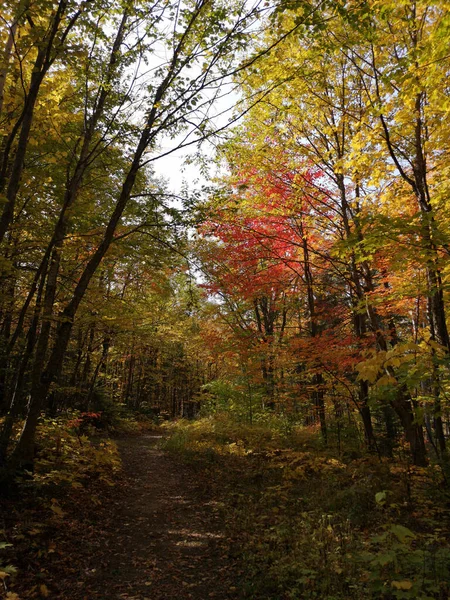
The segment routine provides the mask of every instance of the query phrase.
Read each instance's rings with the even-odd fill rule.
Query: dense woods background
[[[106,427],[130,410],[154,419],[225,415],[234,422],[291,431],[296,427],[316,431],[321,448],[329,447],[340,456],[367,455],[433,469],[447,482],[450,421],[449,253],[450,3],[446,0],[282,0],[273,3],[229,1],[5,0],[0,20],[0,462],[3,482],[19,469],[31,473],[39,447],[39,427],[47,418],[98,419]],[[178,196],[158,173],[158,158],[190,145],[206,173],[213,162],[215,175],[200,191],[189,183]],[[214,147],[214,156],[200,156],[205,139]],[[411,588],[399,586],[398,598]]]

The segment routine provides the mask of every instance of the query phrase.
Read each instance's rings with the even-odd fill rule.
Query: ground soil
[[[20,599],[45,597],[66,600],[120,599],[137,600],[231,600],[240,597],[238,561],[231,556],[219,505],[211,493],[205,473],[174,458],[160,449],[161,436],[156,432],[145,435],[118,440],[123,462],[123,476],[120,484],[112,488],[106,498],[100,496],[97,506],[85,507],[85,515],[67,515],[64,523],[46,543],[50,553],[21,570],[22,576],[10,590],[17,593]]]

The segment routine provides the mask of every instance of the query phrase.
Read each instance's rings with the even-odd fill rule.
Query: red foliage
[[[78,432],[82,432],[84,430],[89,426],[91,426],[97,429],[101,429],[103,427],[102,416],[102,412],[83,412],[78,415],[80,416],[68,421],[68,429],[74,429]]]

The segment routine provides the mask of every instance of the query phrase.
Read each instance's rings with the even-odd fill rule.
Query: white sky
[[[180,193],[183,186],[183,181],[187,182],[189,189],[193,189],[198,187],[195,183],[200,177],[199,169],[196,165],[190,164],[186,165],[184,162],[187,156],[191,155],[195,152],[195,148],[187,148],[182,150],[176,151],[170,155],[158,159],[154,163],[155,174],[164,178],[168,183],[169,191],[176,194]],[[201,178],[199,185],[205,183],[205,179]]]
[[[157,159],[152,163],[156,176],[163,176],[167,181],[170,192],[177,194],[181,192],[185,181],[190,191],[196,190],[209,181],[200,171],[200,166],[194,163],[188,164],[184,163],[188,157],[193,158],[198,152],[197,143],[178,150],[166,156]],[[214,114],[211,119],[215,126],[219,128],[225,125],[232,118],[234,109],[238,101],[242,99],[237,92],[233,92],[218,99],[214,104]],[[216,176],[220,165],[214,164],[215,150],[214,144],[205,140],[202,144],[201,149],[203,155],[211,160],[210,176]],[[186,137],[182,132],[174,139],[161,139],[159,146],[159,153],[163,153],[173,148]],[[233,123],[232,128],[237,124]]]

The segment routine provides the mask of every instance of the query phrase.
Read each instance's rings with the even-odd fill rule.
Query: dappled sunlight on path
[[[227,541],[224,534],[218,505],[207,497],[207,482],[189,468],[175,461],[159,448],[161,436],[148,436],[123,440],[120,444],[124,468],[127,478],[124,489],[114,500],[114,517],[115,537],[110,530],[104,533],[104,544],[107,548],[107,556],[102,559],[100,568],[96,568],[89,583],[89,598],[111,598],[134,600],[205,600],[209,598],[230,599],[238,597],[238,586],[234,583],[236,567],[229,557]]]

